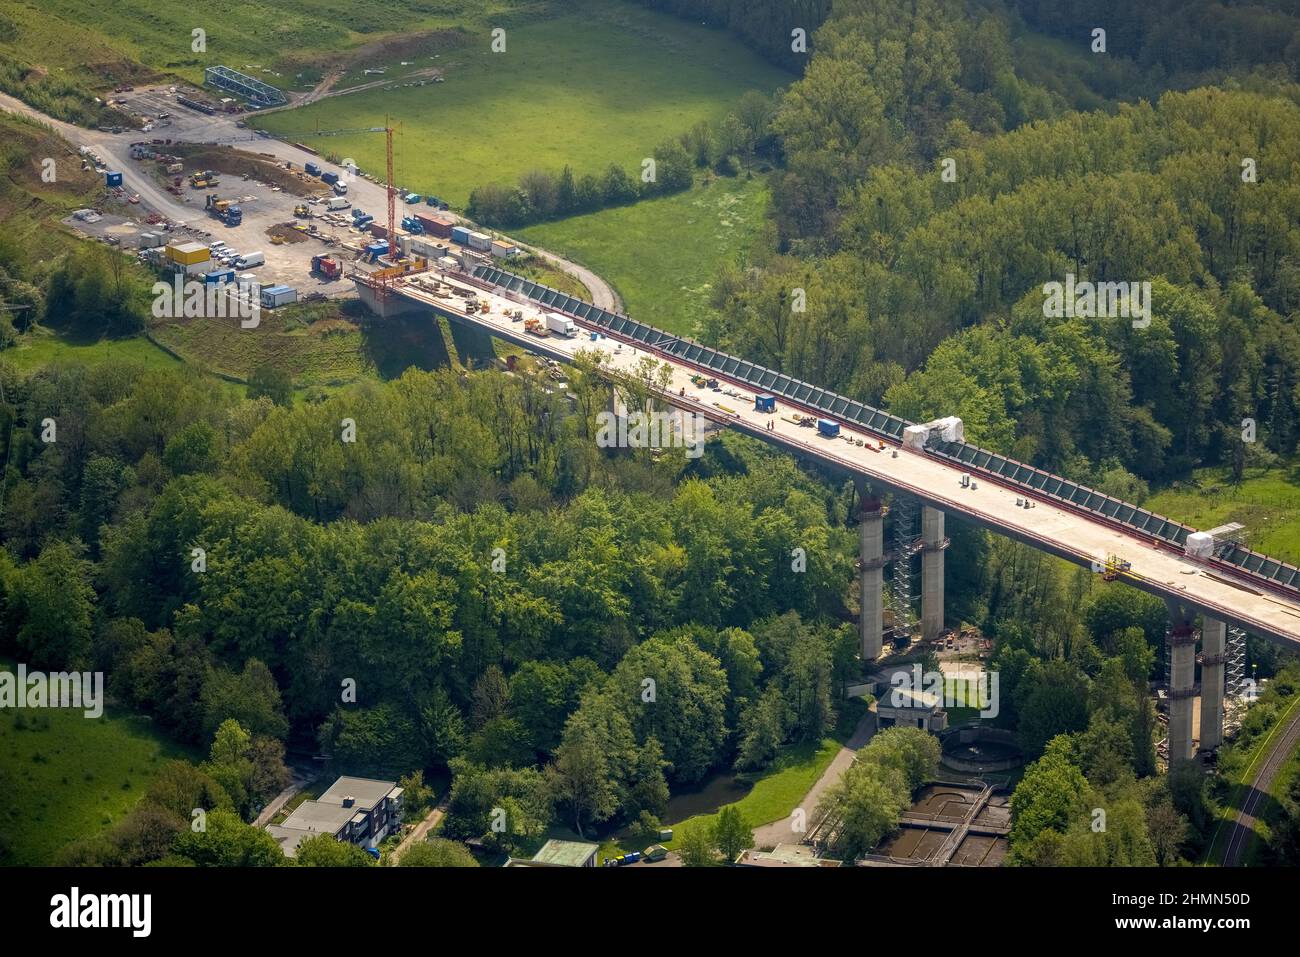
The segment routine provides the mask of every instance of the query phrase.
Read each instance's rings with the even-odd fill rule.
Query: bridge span
[[[878,494],[883,490],[911,495],[923,502],[920,547],[922,557],[921,620],[923,636],[932,638],[944,629],[943,586],[944,515],[950,511],[993,531],[1120,580],[1165,599],[1171,611],[1170,759],[1193,756],[1192,711],[1197,616],[1204,644],[1200,744],[1205,751],[1222,743],[1225,626],[1233,625],[1294,648],[1300,646],[1300,591],[1271,577],[1278,568],[1294,582],[1299,574],[1295,568],[1243,549],[1251,562],[1267,562],[1268,576],[1222,561],[1191,558],[1178,543],[1194,530],[1123,503],[1113,516],[1075,504],[1048,488],[1036,489],[961,458],[967,452],[948,443],[917,452],[899,441],[905,421],[868,407],[846,418],[778,395],[776,413],[756,411],[754,397],[764,389],[709,365],[686,358],[699,346],[683,350],[686,340],[627,321],[623,331],[605,315],[593,322],[595,307],[573,308],[574,299],[547,289],[543,303],[537,291],[545,289],[488,266],[474,273],[432,271],[395,278],[384,292],[362,272],[352,276],[363,302],[380,316],[436,312],[480,336],[501,338],[558,361],[572,362],[579,352],[595,353],[611,378],[630,376],[639,359],[651,354],[673,372],[666,386],[654,390],[661,401],[705,417],[852,476],[860,492],[861,653],[869,661],[881,655],[883,640],[883,507]],[[578,337],[532,335],[508,313],[519,309],[529,318],[551,312],[570,316],[581,330]],[[830,438],[797,423],[792,413],[837,419],[841,435]],[[740,397],[694,387],[692,376],[712,377]],[[491,304],[487,313],[465,309],[470,294]],[[1024,473],[1053,478],[1019,463],[1009,463]],[[452,296],[433,294],[436,282],[451,287]],[[1133,523],[1147,524],[1158,532],[1138,530]],[[1124,566],[1117,570],[1110,556],[1121,557]]]

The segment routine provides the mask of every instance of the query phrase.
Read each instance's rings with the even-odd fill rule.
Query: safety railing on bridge
[[[776,395],[897,442],[911,422],[852,399],[623,316],[486,263],[472,273],[480,281],[524,296],[532,301],[622,336],[666,355],[744,382],[757,390]],[[967,443],[941,442],[927,447],[928,452],[975,472],[991,476],[1004,483],[1035,491],[1070,507],[1090,513],[1172,547],[1182,549],[1193,528],[1056,475]],[[1300,596],[1300,569],[1238,545],[1213,561]]]

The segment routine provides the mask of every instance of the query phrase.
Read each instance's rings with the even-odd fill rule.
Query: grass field
[[[398,184],[423,193],[431,192],[462,208],[474,186],[497,181],[513,182],[523,173],[536,168],[558,171],[567,164],[578,174],[598,173],[612,163],[633,172],[659,143],[686,131],[699,120],[721,118],[747,89],[771,90],[793,79],[720,31],[704,29],[663,14],[608,0],[579,0],[556,18],[525,22],[506,31],[506,52],[493,53],[486,33],[432,61],[445,72],[445,82],[420,87],[369,90],[258,118],[259,125],[286,139],[316,129],[346,129],[381,125],[385,116],[402,124],[401,134],[393,138]],[[384,137],[372,135],[330,137],[329,150],[372,170],[383,167]]]
[[[686,192],[516,231],[516,237],[588,266],[617,289],[631,317],[678,333],[692,333],[708,312],[709,289],[720,265],[753,247],[762,230],[769,197],[765,178],[743,174],[735,178],[714,177]]]
[[[1285,466],[1266,471],[1249,470],[1240,486],[1232,486],[1227,469],[1199,469],[1194,476],[1199,488],[1168,489],[1152,495],[1143,505],[1153,511],[1184,522],[1200,529],[1208,529],[1227,522],[1239,522],[1246,526],[1248,545],[1273,557],[1293,563],[1300,562],[1300,475],[1296,466]]]
[[[148,366],[161,367],[173,367],[179,365],[178,361],[142,337],[119,340],[103,340],[91,343],[79,343],[71,341],[43,327],[38,327],[32,334],[21,336],[16,345],[0,353],[0,360],[8,362],[20,371],[27,372],[56,361],[73,362],[88,366],[94,366],[110,360],[138,362]]]
[[[61,847],[99,832],[119,820],[140,799],[160,764],[168,759],[194,757],[156,733],[147,719],[118,713],[110,705],[101,718],[87,719],[79,709],[0,710],[0,790],[6,797],[0,812],[0,865],[48,865]],[[12,664],[2,663],[0,668],[12,671]]]

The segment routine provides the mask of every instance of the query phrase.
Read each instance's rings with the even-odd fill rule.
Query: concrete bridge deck
[[[976,490],[960,485],[965,470],[948,462],[889,442],[881,452],[879,437],[842,425],[840,438],[826,438],[789,420],[790,413],[820,414],[779,400],[777,414],[756,412],[753,406],[753,387],[616,338],[612,333],[593,343],[587,328],[576,338],[530,336],[521,323],[508,318],[503,310],[522,308],[526,316],[540,315],[544,308],[518,294],[501,295],[461,272],[424,273],[439,279],[458,291],[472,292],[492,305],[487,315],[465,313],[461,298],[442,299],[404,279],[395,282],[387,302],[380,302],[363,278],[356,279],[363,301],[381,313],[430,309],[458,322],[561,361],[572,362],[579,352],[595,352],[609,372],[629,376],[640,358],[650,353],[670,366],[673,376],[659,398],[673,405],[742,430],[779,447],[858,476],[877,486],[912,494],[931,507],[959,514],[992,530],[1081,565],[1094,568],[1113,553],[1132,564],[1122,580],[1172,602],[1294,647],[1300,646],[1300,599],[1267,590],[1243,576],[1187,558],[1183,553],[1106,522],[980,475]],[[738,398],[694,387],[689,377],[702,373],[739,394]],[[1035,500],[1034,509],[1016,504],[1027,497]]]

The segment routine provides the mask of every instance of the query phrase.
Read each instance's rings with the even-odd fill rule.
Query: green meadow
[[[735,178],[711,177],[688,191],[515,231],[516,237],[585,265],[614,286],[624,302],[626,312],[634,318],[676,333],[692,334],[708,313],[710,289],[720,265],[741,256],[754,247],[763,229],[769,196],[765,178],[743,174]]]
[[[1294,467],[1286,466],[1266,470],[1248,470],[1240,486],[1232,485],[1227,469],[1217,468],[1197,470],[1194,476],[1196,484],[1157,492],[1144,502],[1143,507],[1205,530],[1229,522],[1239,522],[1246,526],[1247,542],[1253,548],[1271,556],[1292,563],[1300,563],[1300,484]]]
[[[410,87],[378,88],[323,100],[308,107],[271,113],[259,118],[258,125],[290,141],[314,130],[364,128],[384,124],[385,116],[401,126],[394,143],[396,178],[402,187],[436,195],[461,208],[474,187],[491,182],[512,182],[533,168],[558,171],[568,164],[578,175],[603,171],[611,162],[633,172],[661,141],[682,134],[700,120],[720,120],[747,89],[771,90],[793,79],[726,35],[628,4],[582,2],[563,16],[525,22],[505,30],[505,52],[492,52],[490,33],[470,34],[466,42],[430,61],[444,70],[445,82]],[[365,170],[384,168],[384,136],[358,135],[321,139],[337,158],[352,158]]]
[[[110,704],[99,718],[86,718],[80,709],[0,709],[0,790],[6,797],[0,812],[0,865],[48,866],[62,847],[105,830],[120,819],[139,801],[158,769],[168,759],[193,757],[158,733],[147,718],[121,713]],[[2,663],[0,669],[13,670],[13,664]]]

